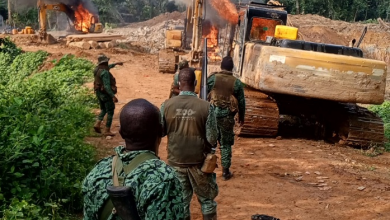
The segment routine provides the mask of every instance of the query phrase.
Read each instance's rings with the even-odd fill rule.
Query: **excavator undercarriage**
[[[384,126],[383,122],[380,118],[363,107],[352,103],[342,103],[317,99],[307,99],[296,97],[277,94],[269,95],[262,93],[250,88],[245,88],[246,110],[245,123],[243,127],[236,127],[235,131],[238,136],[251,136],[274,137],[278,135],[293,135],[300,137],[312,137],[318,139],[323,139],[335,143],[366,148],[376,145],[382,145],[384,141]]]

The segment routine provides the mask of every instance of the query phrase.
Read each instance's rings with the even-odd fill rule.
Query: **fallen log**
[[[383,27],[387,29],[390,29],[390,26],[385,23],[381,18],[376,19],[378,20],[379,24]]]
[[[91,41],[93,40],[87,42],[91,45],[91,48],[96,49],[98,47],[98,43],[95,41]]]
[[[98,44],[99,48],[104,49],[106,48],[106,45],[104,43],[100,42]]]
[[[112,42],[104,42],[104,43],[107,49],[108,48],[113,48],[114,46]]]
[[[114,40],[125,39],[122,35],[116,35],[98,34],[89,34],[85,35],[70,35],[66,37],[67,41],[75,42],[85,40],[83,41],[88,41],[92,40],[98,42],[105,42]]]
[[[82,41],[78,42],[70,42],[69,45],[71,47],[76,47],[81,48],[86,50],[90,49],[91,45],[88,42]]]

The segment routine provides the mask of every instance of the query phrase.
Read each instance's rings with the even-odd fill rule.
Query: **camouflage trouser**
[[[232,146],[234,143],[234,136],[235,138],[234,129],[233,131],[235,122],[234,117],[235,116],[230,115],[225,117],[217,118],[218,132],[218,140],[221,147],[221,164],[223,168],[230,168],[231,164],[232,152]]]
[[[193,194],[194,191],[196,195],[201,206],[201,210],[204,215],[209,214],[213,214],[217,212],[217,204],[214,200],[218,193],[218,187],[216,181],[216,173],[211,174],[203,173],[198,166],[193,166],[186,168],[178,167],[174,167],[177,175],[181,183],[183,188],[184,205],[186,212],[184,213],[190,213],[190,205]],[[187,216],[188,219],[191,216]]]
[[[115,108],[115,104],[112,98],[108,96],[109,95],[97,91],[96,93],[97,99],[98,99],[101,112],[100,113],[98,116],[98,120],[102,121],[103,120],[105,115],[107,114],[107,118],[106,127],[110,128],[112,123]]]

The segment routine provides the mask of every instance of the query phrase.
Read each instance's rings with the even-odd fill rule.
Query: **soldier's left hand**
[[[118,99],[114,96],[113,98],[113,102],[116,103],[118,103]]]
[[[118,62],[117,65],[119,65],[123,66],[123,62]]]

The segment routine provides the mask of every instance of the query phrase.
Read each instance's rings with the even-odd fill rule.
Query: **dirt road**
[[[253,214],[268,214],[284,220],[318,220],[341,219],[359,220],[364,219],[390,219],[390,154],[386,154],[375,157],[364,156],[367,152],[335,145],[330,145],[323,142],[298,139],[287,139],[237,138],[233,151],[233,164],[232,169],[234,176],[231,180],[224,182],[221,177],[221,168],[216,170],[220,193],[217,198],[218,208],[218,219],[225,220],[249,220]],[[118,94],[119,102],[116,106],[116,112],[114,117],[113,132],[118,130],[118,114],[122,106],[129,101],[136,98],[144,98],[159,106],[167,98],[172,80],[172,75],[164,75],[157,72],[157,56],[137,53],[133,51],[115,49],[104,52],[111,58],[111,62],[129,61],[122,66],[111,70],[118,82]],[[94,62],[101,50],[83,52],[59,46],[38,47],[34,46],[26,46],[22,48],[31,52],[40,49],[53,53],[53,57],[57,57],[62,54],[70,53],[86,57]],[[86,140],[96,145],[100,157],[111,155],[113,148],[124,142],[118,135],[110,140],[100,137],[92,137]],[[193,220],[202,220],[199,206],[194,196],[191,209]],[[159,153],[162,159],[166,161],[166,140],[164,137]]]

